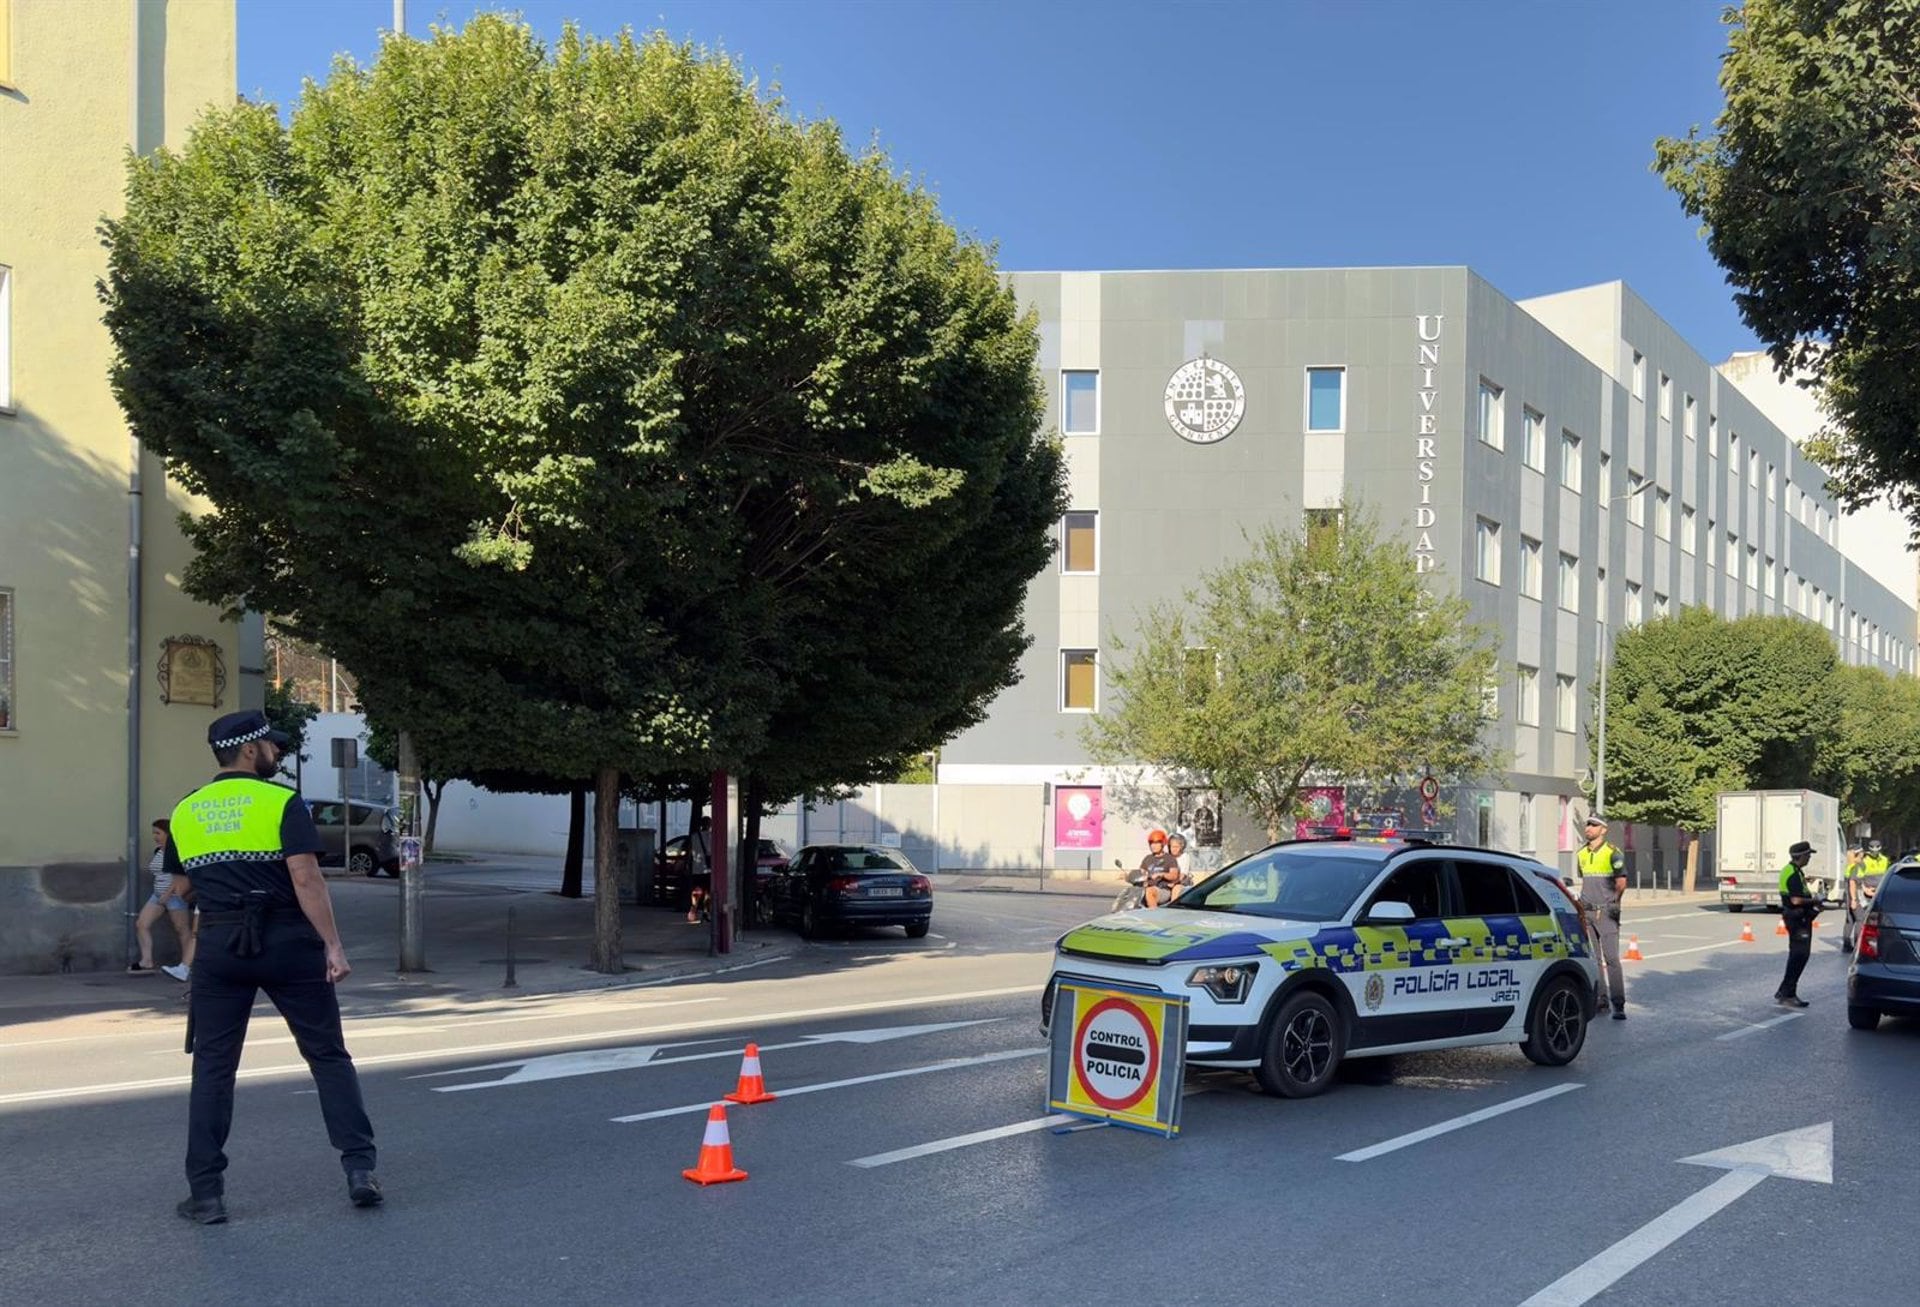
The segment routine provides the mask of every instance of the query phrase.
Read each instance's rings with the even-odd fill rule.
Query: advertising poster
[[[1062,786],[1056,788],[1054,804],[1055,848],[1063,850],[1099,850],[1102,846],[1103,809],[1102,788],[1095,786]]]

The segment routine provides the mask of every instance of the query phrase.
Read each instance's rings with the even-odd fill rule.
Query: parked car
[[[653,900],[685,910],[689,903],[688,836],[680,835],[669,839],[656,855]],[[787,869],[789,857],[775,840],[763,838],[758,841],[755,875],[756,902],[764,905],[767,901],[769,880],[776,873]],[[763,906],[758,914],[763,922],[769,919]]]
[[[932,884],[900,850],[868,845],[827,845],[802,848],[788,868],[772,877],[771,908],[774,920],[795,922],[802,935],[810,939],[830,930],[861,926],[902,926],[909,938],[918,939],[928,935],[933,901]]]
[[[399,852],[396,837],[398,808],[355,801],[351,805],[352,827],[352,847],[349,855],[343,857],[347,831],[342,819],[342,802],[335,800],[308,800],[313,820],[324,846],[320,859],[323,866],[343,865],[353,875],[398,877],[399,871]]]
[[[1848,1020],[1852,1028],[1874,1030],[1883,1015],[1920,1016],[1920,866],[1902,863],[1886,874],[1862,922],[1848,976]]]

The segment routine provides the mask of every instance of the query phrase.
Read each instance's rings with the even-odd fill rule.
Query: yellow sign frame
[[[1172,1138],[1180,1134],[1188,1011],[1187,997],[1062,976],[1056,983],[1051,1010],[1051,1038],[1048,1106],[1054,1111]],[[1088,1055],[1096,1039],[1109,1056]],[[1116,1079],[1121,1088],[1107,1092]]]

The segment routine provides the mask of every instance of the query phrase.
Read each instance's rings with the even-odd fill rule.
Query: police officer
[[[313,1076],[330,1142],[340,1152],[352,1205],[371,1208],[384,1200],[375,1169],[375,1144],[352,1060],[345,1046],[334,985],[351,971],[336,929],[329,894],[316,858],[323,846],[306,805],[291,789],[271,783],[287,740],[258,710],[227,714],[214,722],[207,737],[221,769],[212,781],[189,794],[173,811],[165,857],[168,870],[192,877],[201,911],[199,946],[191,989],[188,1037],[193,1059],[186,1168],[191,1195],[176,1206],[179,1216],[204,1225],[226,1222],[223,1181],[236,1073],[256,992],[263,989],[286,1021]]]
[[[1586,843],[1576,852],[1576,862],[1581,877],[1580,906],[1601,965],[1606,997],[1610,996],[1613,1020],[1625,1020],[1624,976],[1619,949],[1621,903],[1627,884],[1624,855],[1607,840],[1608,820],[1596,810],[1587,816],[1584,828]]]
[[[1804,871],[1814,851],[1814,846],[1804,840],[1790,845],[1790,860],[1781,872],[1779,886],[1782,918],[1789,935],[1788,957],[1784,977],[1773,998],[1783,1005],[1801,1009],[1810,1005],[1797,995],[1797,984],[1810,956],[1813,924],[1819,909],[1804,879]]]
[[[1843,930],[1842,951],[1852,952],[1859,920],[1865,915],[1870,899],[1888,871],[1890,862],[1879,839],[1869,840],[1864,851],[1858,851],[1850,857],[1846,875],[1846,914]]]

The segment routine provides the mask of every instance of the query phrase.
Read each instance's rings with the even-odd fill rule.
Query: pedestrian
[[[1856,849],[1849,854],[1845,888],[1846,913],[1843,929],[1842,952],[1853,951],[1858,926],[1889,868],[1889,861],[1878,839],[1869,841],[1865,850]]]
[[[186,876],[176,876],[165,868],[165,850],[170,820],[162,816],[152,823],[153,852],[147,868],[152,878],[152,893],[135,918],[135,930],[140,957],[127,968],[133,974],[154,974],[153,927],[163,914],[169,918],[180,941],[182,958],[180,963],[157,968],[173,979],[184,982],[189,979],[195,945],[190,905],[185,896],[192,891]]]
[[[687,853],[689,884],[688,924],[699,924],[706,919],[712,866],[711,849],[711,818],[703,815],[697,819],[687,841]]]
[[[1809,842],[1799,841],[1790,846],[1789,861],[1780,874],[1780,895],[1782,919],[1788,930],[1788,957],[1784,977],[1774,997],[1776,1002],[1786,1006],[1804,1008],[1810,1005],[1797,995],[1797,984],[1810,956],[1813,925],[1819,909],[1804,879],[1804,871],[1815,849]]]
[[[1621,905],[1627,882],[1623,854],[1608,841],[1608,821],[1596,810],[1587,816],[1584,827],[1586,842],[1575,854],[1581,878],[1579,900],[1582,916],[1601,965],[1605,999],[1610,1000],[1613,1020],[1626,1019],[1623,969],[1619,949]]]
[[[256,710],[227,714],[214,722],[207,737],[221,769],[211,782],[192,792],[173,810],[165,864],[176,875],[192,875],[206,947],[197,954],[189,1002],[188,1042],[193,1057],[186,1165],[190,1196],[177,1205],[178,1215],[201,1224],[225,1223],[224,1182],[235,1078],[257,992],[263,990],[285,1020],[313,1077],[329,1139],[340,1154],[352,1205],[371,1208],[384,1200],[375,1172],[375,1145],[352,1058],[344,1043],[335,984],[350,973],[317,857],[323,846],[308,809],[289,788],[272,782],[288,737],[272,729],[263,713]]]

